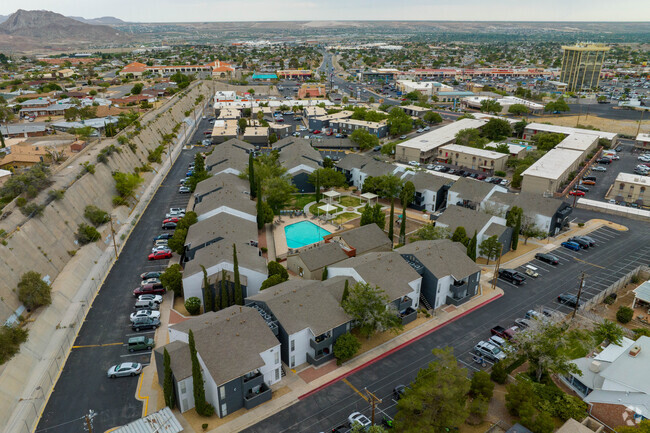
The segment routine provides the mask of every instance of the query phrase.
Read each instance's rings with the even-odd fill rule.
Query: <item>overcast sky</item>
[[[109,1],[87,0],[3,0],[0,4],[0,14],[8,15],[20,8],[28,10],[39,9],[51,10],[69,16],[82,16],[86,18],[113,16],[126,21],[155,22],[228,21],[355,20],[464,20],[493,21],[497,20],[512,21],[650,21],[650,1],[646,0],[415,0],[166,0],[115,0]]]

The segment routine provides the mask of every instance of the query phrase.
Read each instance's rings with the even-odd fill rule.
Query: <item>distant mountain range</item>
[[[82,17],[71,16],[68,18],[71,18],[84,23],[89,24],[109,25],[124,24],[124,21],[115,17],[110,16],[106,16],[98,18],[87,19]]]

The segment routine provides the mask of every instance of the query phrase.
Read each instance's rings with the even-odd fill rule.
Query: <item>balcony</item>
[[[417,312],[414,308],[408,307],[399,314],[399,315],[402,325],[405,325],[416,320],[417,316]]]
[[[398,300],[397,305],[397,310],[400,311],[406,310],[408,308],[412,307],[413,303],[412,299],[408,296],[403,296],[402,298]]]
[[[264,383],[244,394],[244,407],[247,409],[251,409],[267,401],[271,400],[272,396],[272,392],[270,388]]]
[[[333,343],[333,339],[330,332],[319,336],[315,337],[315,339],[310,339],[310,347],[314,349],[315,353],[317,353],[322,350],[330,347]]]
[[[467,281],[461,281],[454,281],[450,287],[451,296],[449,297],[456,299],[461,299],[467,296],[469,289],[469,285]]]
[[[311,365],[318,366],[334,358],[333,351],[326,349],[321,352],[313,356],[309,353],[306,354],[307,360]]]
[[[243,390],[244,394],[249,392],[256,387],[264,383],[264,377],[259,371],[255,371],[243,377]]]

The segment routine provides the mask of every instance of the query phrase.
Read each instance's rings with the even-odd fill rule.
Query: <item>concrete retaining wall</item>
[[[204,93],[204,100],[199,106],[195,114],[198,118],[210,99],[212,91],[210,84],[202,82],[191,87],[184,98],[175,97],[155,113],[150,113],[141,120],[142,131],[133,141],[139,146],[135,153],[126,146],[120,146],[122,152],[111,155],[107,164],[96,163],[96,172],[77,179],[78,165],[69,169],[76,180],[72,182],[61,200],[52,202],[45,209],[42,216],[30,219],[11,233],[5,246],[1,246],[0,266],[3,270],[0,285],[0,320],[4,321],[20,305],[13,290],[22,273],[32,270],[37,270],[52,281],[52,304],[37,311],[28,323],[29,339],[14,358],[0,368],[0,424],[6,432],[32,432],[92,301],[115,259],[110,229],[107,225],[100,227],[102,240],[80,248],[74,238],[78,223],[86,222],[83,214],[85,207],[90,204],[112,212],[117,246],[121,249],[132,228],[144,210],[195,127],[194,119],[187,119],[190,125],[180,130],[178,139],[172,148],[172,159],[167,154],[154,172],[143,174],[145,180],[137,192],[137,202],[132,206],[112,209],[112,197],[115,193],[112,171],[132,172],[134,168],[145,163],[148,152],[159,145],[161,134],[170,133],[175,124],[184,120],[184,111],[193,110],[196,97]],[[118,143],[114,140],[104,140],[93,155],[105,146]],[[67,252],[77,250],[74,256]]]

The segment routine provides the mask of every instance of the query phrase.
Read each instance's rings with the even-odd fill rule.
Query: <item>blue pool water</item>
[[[325,236],[331,233],[330,232],[308,221],[304,221],[286,226],[284,229],[288,248],[298,248],[318,242],[322,240],[324,235]]]

